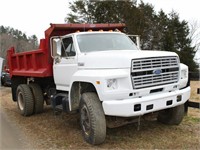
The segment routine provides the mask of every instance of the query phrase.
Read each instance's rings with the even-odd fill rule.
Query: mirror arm
[[[61,59],[61,57],[60,56],[56,56],[54,57],[55,61],[55,64],[60,63]]]

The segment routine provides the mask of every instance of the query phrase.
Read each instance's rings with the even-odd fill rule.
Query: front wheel
[[[185,113],[184,106],[185,105],[180,105],[178,106],[164,110],[160,111],[158,115],[158,118],[157,118],[159,122],[170,125],[179,125],[182,121]]]
[[[98,97],[97,94],[87,92],[89,93],[86,93],[82,94],[80,105],[80,122],[84,139],[89,143],[95,145],[103,143],[105,139],[106,135],[106,122],[105,117],[102,106]]]

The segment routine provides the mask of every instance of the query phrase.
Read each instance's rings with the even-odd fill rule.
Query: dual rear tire
[[[42,90],[41,89],[39,85],[34,83],[32,83],[28,85],[26,84],[20,84],[17,88],[17,93],[16,91],[17,97],[17,104],[21,115],[25,116],[29,116],[33,114],[41,113],[43,110],[43,103],[44,103]]]

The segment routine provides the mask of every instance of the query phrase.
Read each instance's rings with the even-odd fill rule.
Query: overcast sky
[[[51,1],[43,0],[1,0],[0,5],[0,25],[9,26],[20,30],[25,33],[29,36],[35,34],[39,39],[44,37],[44,31],[48,28],[50,23],[64,23],[64,19],[69,11],[69,0],[49,0]],[[199,13],[200,15],[200,6],[197,0],[142,0],[145,2],[149,2],[154,6],[157,11],[162,8],[166,13],[172,12],[172,9],[179,13],[181,19],[184,19],[188,21],[195,20],[200,20]]]

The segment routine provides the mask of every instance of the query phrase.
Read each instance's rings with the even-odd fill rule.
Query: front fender
[[[132,87],[130,75],[130,68],[125,68],[127,69],[104,69],[88,70],[90,69],[84,70],[79,70],[73,75],[70,86],[70,92],[74,82],[83,82],[92,84],[95,88],[101,102],[102,101],[112,99],[113,94],[116,96],[118,96],[113,93],[120,94],[119,93],[121,94],[121,91],[126,92],[126,93],[132,89]],[[118,81],[118,86],[119,88],[114,90],[112,89],[108,89],[107,84],[107,80],[109,79],[117,79]],[[68,100],[71,101],[70,99]],[[70,98],[70,94],[69,97]],[[120,96],[119,97],[120,99]]]

